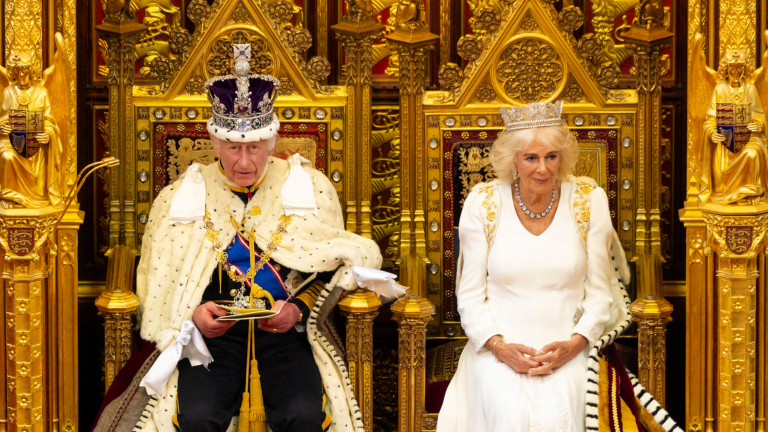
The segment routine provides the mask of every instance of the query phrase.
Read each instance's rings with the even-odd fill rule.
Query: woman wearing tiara
[[[588,402],[597,402],[588,395],[588,366],[590,351],[606,332],[615,329],[614,321],[626,319],[626,311],[613,314],[611,247],[614,235],[606,193],[590,178],[575,178],[572,173],[578,157],[577,143],[561,119],[562,101],[554,104],[534,104],[502,111],[507,127],[492,147],[491,160],[498,180],[476,186],[466,199],[460,220],[459,231],[461,253],[457,269],[457,297],[462,326],[469,340],[462,354],[458,369],[448,389],[438,420],[437,432],[584,431],[587,427]],[[622,252],[619,261],[626,265]]]

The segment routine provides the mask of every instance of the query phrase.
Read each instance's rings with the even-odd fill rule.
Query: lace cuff
[[[481,353],[485,348],[485,343],[491,338],[496,335],[501,335],[503,334],[500,328],[496,325],[493,325],[477,333],[474,337],[469,337],[472,342],[476,353]]]
[[[599,338],[600,334],[597,329],[586,324],[582,322],[579,322],[572,331],[571,334],[579,334],[587,338],[588,342],[588,347],[590,348],[595,345]]]

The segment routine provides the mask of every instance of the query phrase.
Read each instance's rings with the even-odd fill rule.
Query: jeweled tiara
[[[506,125],[506,130],[510,131],[522,129],[541,127],[554,126],[564,124],[561,117],[563,101],[557,101],[553,103],[532,103],[525,106],[506,108],[500,108],[501,115]]]

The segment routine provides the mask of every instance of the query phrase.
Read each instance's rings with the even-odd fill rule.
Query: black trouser
[[[329,426],[323,408],[324,400],[321,377],[312,355],[306,333],[299,333],[294,329],[282,334],[266,333],[256,328],[255,349],[264,401],[269,426],[273,432],[322,432],[324,423]],[[192,367],[186,358],[179,364],[177,425],[182,432],[225,432],[233,416],[238,415],[245,386],[247,354],[247,322],[240,322],[221,337],[204,339],[214,360],[206,369],[202,366]]]

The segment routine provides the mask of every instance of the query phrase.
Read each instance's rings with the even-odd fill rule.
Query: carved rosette
[[[290,48],[297,52],[304,52],[312,46],[312,36],[310,32],[306,29],[301,29],[288,33],[288,40]]]
[[[496,93],[493,88],[493,87],[488,84],[484,84],[477,89],[476,96],[476,101],[483,103],[487,103],[491,102],[496,99]]]
[[[499,11],[491,8],[482,8],[476,13],[474,17],[470,18],[469,22],[473,33],[481,38],[490,33],[494,32],[499,28],[501,21]]]
[[[293,14],[293,7],[290,1],[286,0],[279,0],[269,5],[268,10],[269,15],[272,20],[279,24],[283,24],[289,22]]]
[[[170,47],[184,58],[188,55],[188,51],[189,51],[192,45],[192,36],[186,29],[182,28],[176,28],[171,31],[168,42]]]
[[[605,87],[610,88],[615,87],[618,83],[621,77],[621,69],[615,64],[610,62],[606,62],[599,67],[597,73],[597,80],[599,84]]]
[[[573,32],[582,26],[584,22],[584,15],[580,8],[576,6],[571,5],[563,8],[559,15],[559,20],[561,28],[569,32]]]
[[[516,102],[525,103],[531,103],[549,99],[554,96],[562,85],[566,75],[566,68],[565,63],[554,48],[546,42],[538,39],[523,39],[510,43],[502,53],[495,71],[495,79],[509,98]]]
[[[438,79],[443,89],[450,91],[454,90],[461,86],[464,78],[462,69],[455,63],[447,63],[440,68],[438,75]]]
[[[464,60],[469,61],[473,61],[480,57],[483,50],[483,46],[481,41],[476,37],[472,35],[465,35],[458,41],[457,48],[458,53]]]
[[[578,43],[578,51],[581,56],[587,59],[592,59],[596,57],[601,54],[602,48],[602,44],[598,38],[590,34],[591,35],[586,35],[581,38]]]
[[[211,9],[206,0],[193,0],[187,5],[186,9],[188,18],[196,25],[194,26],[199,26],[206,20],[210,13]]]

